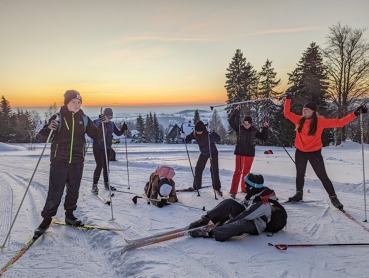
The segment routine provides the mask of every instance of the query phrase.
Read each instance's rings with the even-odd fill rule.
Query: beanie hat
[[[67,90],[64,95],[64,105],[67,105],[71,100],[76,99],[80,100],[82,104],[82,98],[79,92],[75,90]]]
[[[304,105],[304,108],[307,108],[312,110],[315,111],[317,110],[317,108],[316,104],[311,102],[312,103],[308,103]]]
[[[160,183],[164,183],[160,185],[160,187],[159,192],[161,196],[165,197],[169,196],[172,190],[172,186],[166,182],[168,182],[168,180],[166,179],[162,179]]]
[[[244,119],[244,123],[246,121],[250,123],[251,124],[252,124],[252,120],[251,116],[245,116]]]
[[[175,175],[174,169],[168,166],[165,166],[165,165],[157,168],[155,172],[161,178],[165,177],[165,178],[169,179],[173,179],[173,178]]]
[[[113,117],[113,112],[111,108],[105,108],[103,113],[106,117],[107,116]]]
[[[251,173],[249,173],[249,174],[245,176],[244,180],[247,185],[256,188],[261,188],[263,187],[264,179],[262,175],[255,175]]]
[[[205,125],[202,121],[198,121],[200,122],[196,123],[195,127],[195,131],[201,132],[202,131],[206,131],[206,129]]]

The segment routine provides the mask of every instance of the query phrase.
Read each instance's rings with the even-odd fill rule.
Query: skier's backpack
[[[271,203],[271,208],[272,212],[271,216],[271,220],[267,225],[265,231],[273,233],[275,233],[281,230],[286,226],[287,222],[287,213],[285,209],[279,202],[275,200],[269,199],[269,203]]]

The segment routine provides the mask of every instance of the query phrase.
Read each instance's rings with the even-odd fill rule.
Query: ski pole
[[[227,107],[234,105],[238,105],[248,103],[258,102],[263,101],[269,100],[274,103],[273,104],[277,105],[281,105],[282,104],[281,102],[282,98],[287,94],[285,94],[279,97],[270,97],[258,99],[248,100],[239,102],[235,102],[231,103],[223,104],[218,105],[210,106],[211,111],[212,110],[216,107],[228,106]]]
[[[27,187],[20,204],[17,211],[10,228],[2,246],[1,249],[3,249],[8,238],[9,237],[13,227],[18,215],[26,196],[38,167],[45,150],[50,139],[53,133],[53,130],[51,130],[46,141],[46,142],[40,155],[37,163],[30,180]]]
[[[112,197],[112,193],[110,183],[110,175],[109,162],[107,152],[106,140],[105,133],[105,129],[104,122],[102,122],[103,138],[104,145],[105,159],[106,166],[107,172],[108,181],[109,189],[109,195],[110,201],[111,213],[112,219],[111,217],[110,221],[114,221],[115,219],[113,215],[113,208]],[[101,106],[101,114],[103,113],[102,110],[103,109]]]
[[[247,103],[256,102],[267,100],[270,98],[261,98],[263,99],[259,99],[249,100],[243,101],[230,103],[217,105],[211,106],[210,107],[211,111],[212,110],[216,107],[229,106],[243,104]]]
[[[154,201],[159,202],[164,199],[168,199],[166,198],[161,198],[155,199],[149,198],[145,196],[139,196],[137,195],[133,197],[132,200],[134,204],[137,204],[137,200],[138,198],[147,200],[148,201]],[[202,206],[204,207],[200,209],[200,208],[189,206],[182,203],[178,203],[178,202],[176,203],[170,203],[172,204],[181,206],[189,208],[194,209],[205,211],[205,206]]]
[[[268,246],[272,246],[278,249],[279,250],[286,250],[290,247],[320,247],[339,246],[369,246],[369,243],[336,243],[318,244],[276,244],[268,243]]]
[[[125,144],[126,158],[126,162],[127,174],[128,184],[128,188],[126,189],[130,189],[129,171],[129,163],[128,158],[127,143],[127,130],[125,130]]]
[[[211,169],[213,169],[212,165],[213,167],[213,162],[212,158],[211,149],[210,132],[210,129],[206,131],[208,131],[208,144],[209,148],[210,162],[210,168],[212,183],[213,189],[214,187],[214,177],[213,170]],[[218,200],[215,188],[214,191],[215,200]]]
[[[360,121],[361,139],[362,156],[363,176],[363,182],[364,200],[364,213],[365,219],[364,217],[364,222],[367,222],[367,213],[366,196],[366,188],[365,171],[365,163],[364,146],[363,129],[363,115],[364,114],[360,113]]]
[[[186,140],[184,137],[183,141],[184,139],[184,142],[188,158],[190,166],[194,181],[195,187],[196,185],[196,190],[198,194],[197,196],[201,196],[200,195],[196,182],[194,173],[191,162],[187,146]],[[184,133],[183,130],[183,123],[181,127],[181,132]]]

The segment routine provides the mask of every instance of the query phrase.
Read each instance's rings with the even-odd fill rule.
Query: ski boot
[[[205,216],[202,216],[200,219],[194,222],[193,222],[189,225],[189,229],[193,229],[194,228],[203,226],[208,224],[210,220]]]
[[[104,182],[105,189],[109,190],[109,182]],[[110,190],[112,191],[116,191],[116,188],[115,187],[110,185]]]
[[[200,228],[189,232],[189,235],[194,238],[196,237],[211,238],[213,236],[212,229],[207,227],[205,228]]]
[[[222,189],[214,189],[215,193],[222,197],[223,195],[223,194],[221,190]]]
[[[92,187],[91,193],[98,195],[99,190],[98,189],[98,185],[97,184],[93,184]]]
[[[303,192],[299,191],[296,191],[296,194],[288,199],[288,202],[299,202],[303,200]]]
[[[73,213],[66,213],[65,218],[65,223],[73,226],[82,226],[84,225],[81,220],[80,220],[73,215]]]
[[[337,196],[329,196],[332,204],[334,204],[332,205],[340,210],[343,210],[343,206],[339,200],[338,200]]]
[[[44,233],[50,225],[52,221],[52,218],[44,218],[40,225],[38,227],[35,231],[34,233],[34,237],[33,238],[35,239],[39,237],[44,234]]]

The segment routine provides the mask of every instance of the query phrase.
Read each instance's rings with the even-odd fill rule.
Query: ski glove
[[[128,130],[128,127],[126,123],[124,121],[124,124],[122,126],[122,130],[124,131]]]
[[[364,114],[368,112],[368,108],[367,110],[366,106],[362,105],[358,107],[357,107],[355,111],[354,112],[355,116],[359,116],[360,114]]]
[[[101,123],[105,123],[109,122],[109,118],[103,114],[100,114],[99,117],[99,122]]]
[[[56,119],[52,120],[51,120],[48,126],[48,127],[50,130],[54,130],[54,131],[58,129],[59,123]]]
[[[286,99],[292,99],[294,97],[295,93],[293,92],[286,92],[285,95]]]

